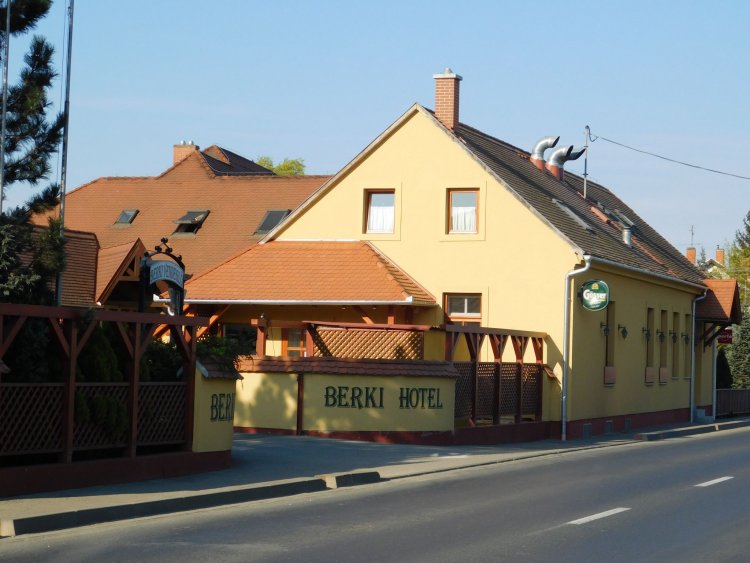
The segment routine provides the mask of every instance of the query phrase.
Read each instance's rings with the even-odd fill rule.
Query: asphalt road
[[[398,480],[377,484],[169,516],[0,540],[0,560],[5,561],[360,561],[607,561],[750,561],[750,428],[707,435],[569,453],[561,455]]]

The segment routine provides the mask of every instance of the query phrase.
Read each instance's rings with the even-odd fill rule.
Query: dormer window
[[[174,232],[177,233],[196,233],[202,226],[210,211],[206,210],[201,210],[197,211],[190,211],[174,222],[178,225]]]
[[[264,234],[269,232],[285,219],[291,212],[291,210],[288,209],[284,210],[268,210],[254,234]]]
[[[139,212],[139,209],[124,209],[120,214],[114,224],[121,225],[126,225],[131,224]]]

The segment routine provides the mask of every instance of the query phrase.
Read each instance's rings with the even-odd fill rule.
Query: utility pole
[[[5,147],[6,125],[7,102],[8,92],[7,84],[8,80],[9,54],[10,26],[10,0],[6,0],[6,15],[5,30],[3,50],[3,68],[2,91],[2,115],[0,119],[0,216],[3,212],[4,188]]]
[[[64,242],[66,182],[70,109],[70,94],[71,72],[72,47],[73,27],[74,0],[70,0],[68,11],[68,29],[67,52],[66,79],[64,110],[64,126],[62,152],[61,173],[60,218],[61,242]],[[61,274],[59,271],[56,276],[56,287],[55,292],[57,306],[62,305],[62,283]]]

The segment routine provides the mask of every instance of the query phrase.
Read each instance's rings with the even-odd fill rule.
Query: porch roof
[[[430,306],[436,304],[436,299],[412,278],[367,242],[358,241],[340,242],[297,242],[275,241],[254,247],[189,282],[186,286],[186,303],[230,303],[325,304],[393,304]]]
[[[282,373],[314,373],[338,375],[404,376],[441,377],[457,378],[459,375],[452,363],[445,361],[370,359],[326,357],[267,357],[245,356],[239,359],[238,371],[249,373],[261,372]]]
[[[709,287],[705,298],[696,304],[696,318],[700,320],[716,322],[722,324],[739,324],[742,319],[739,293],[737,281],[733,279],[708,279],[703,282]]]

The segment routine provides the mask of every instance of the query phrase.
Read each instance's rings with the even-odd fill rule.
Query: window
[[[647,308],[647,322],[645,335],[646,337],[646,367],[654,367],[654,340],[656,336],[654,331],[655,327],[655,312],[653,308]]]
[[[394,233],[394,220],[395,214],[394,209],[395,193],[391,189],[390,191],[366,191],[366,233]]]
[[[679,347],[680,337],[679,339],[680,331],[680,313],[673,313],[672,330],[670,334],[670,338],[672,345],[672,378],[679,378]]]
[[[243,324],[225,324],[223,327],[223,334],[224,338],[236,346],[239,353],[248,355],[256,353],[257,329],[251,325]]]
[[[446,294],[444,307],[445,311],[451,322],[459,324],[481,324],[481,294]]]
[[[691,361],[691,349],[692,321],[691,314],[686,314],[684,324],[684,334],[683,338],[684,346],[684,368],[683,377],[690,378],[692,366]]]
[[[448,233],[477,233],[478,219],[478,190],[456,189],[448,189],[448,204],[447,229]]]
[[[605,334],[605,366],[609,366],[611,367],[615,365],[615,340],[618,333],[616,328],[615,301],[610,301],[606,309],[606,318],[605,325],[606,329]]]
[[[269,232],[279,224],[292,212],[289,208],[285,210],[268,210],[254,234],[264,234]]]
[[[282,329],[282,355],[292,357],[304,357],[306,353],[305,330],[300,328],[296,329],[291,328],[289,329]]]
[[[190,211],[174,222],[178,225],[174,232],[177,233],[196,233],[201,227],[210,212],[207,210],[202,210],[198,211]]]
[[[123,225],[131,224],[139,212],[139,209],[125,209],[120,214],[114,224]]]

